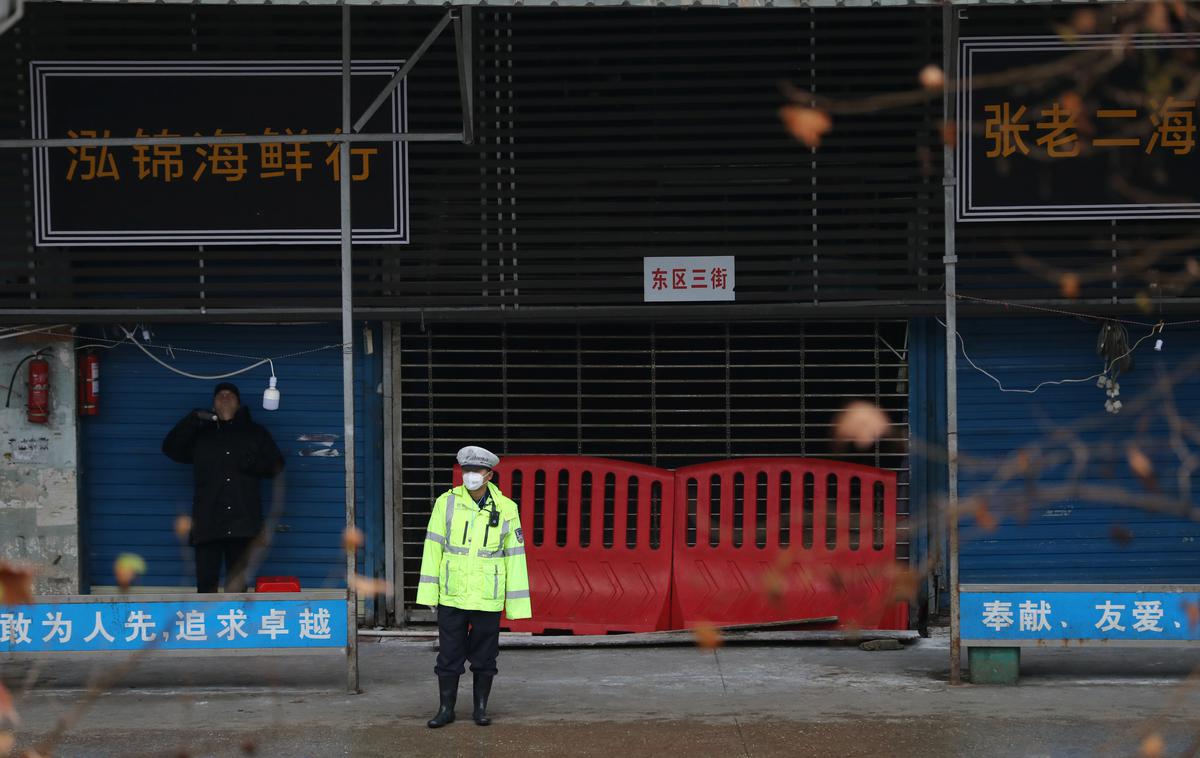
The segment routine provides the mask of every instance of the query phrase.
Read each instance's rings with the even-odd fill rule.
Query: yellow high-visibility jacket
[[[427,605],[444,605],[467,610],[504,611],[508,619],[524,619],[532,616],[524,540],[517,505],[489,481],[488,486],[492,501],[500,514],[500,524],[494,527],[490,526],[491,508],[480,509],[464,485],[459,485],[437,498],[429,523],[424,544],[416,603]]]

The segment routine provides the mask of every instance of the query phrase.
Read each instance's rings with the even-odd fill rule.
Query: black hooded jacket
[[[162,446],[163,452],[174,461],[193,465],[194,485],[191,538],[192,545],[224,539],[246,539],[256,536],[263,525],[260,479],[273,477],[284,468],[284,459],[268,430],[251,421],[249,410],[241,405],[232,421],[227,422],[202,420],[192,410],[167,435]]]

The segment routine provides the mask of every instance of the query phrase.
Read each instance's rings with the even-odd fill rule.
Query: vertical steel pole
[[[355,480],[354,370],[353,364],[351,180],[350,143],[342,141],[339,145],[341,301],[344,446],[345,476],[345,513],[347,530],[353,530],[356,521]],[[350,693],[359,693],[359,678],[357,636],[357,595],[355,583],[357,550],[349,548],[346,552],[347,601],[347,686]],[[349,134],[351,129],[351,7],[346,3],[342,8],[342,134]]]
[[[945,240],[944,259],[945,271],[947,434],[948,487],[946,521],[948,541],[951,604],[950,683],[957,686],[961,681],[961,641],[958,563],[958,443],[956,343],[957,327],[956,298],[956,246],[955,231],[957,175],[955,145],[948,141],[944,146],[944,226]],[[958,87],[957,55],[958,37],[957,8],[950,2],[943,5],[943,65],[944,71],[943,100],[944,118],[947,122],[958,123],[954,117]]]

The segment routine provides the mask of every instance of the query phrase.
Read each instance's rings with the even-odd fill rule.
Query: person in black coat
[[[197,590],[202,593],[217,592],[220,581],[221,562],[225,565],[226,592],[242,592],[246,586],[245,566],[250,545],[262,528],[261,479],[274,477],[284,468],[284,460],[269,431],[251,420],[249,410],[240,404],[240,392],[234,384],[223,382],[215,388],[212,410],[191,410],[167,435],[162,446],[163,452],[174,461],[193,465],[194,491],[190,543],[195,547]]]

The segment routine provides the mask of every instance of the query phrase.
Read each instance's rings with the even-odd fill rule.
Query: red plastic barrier
[[[907,606],[892,601],[892,588],[896,571],[896,474],[862,465],[814,459],[761,458],[724,461],[683,468],[675,472],[675,549],[672,628],[687,628],[702,624],[740,624],[837,615],[840,627],[907,628]],[[735,507],[741,508],[740,519],[735,520]]]
[[[674,476],[669,472],[637,464],[607,459],[572,456],[509,456],[500,461],[494,480],[503,492],[519,504],[529,570],[533,620],[503,620],[503,627],[516,631],[566,630],[579,634],[656,631],[666,628],[670,614]]]

